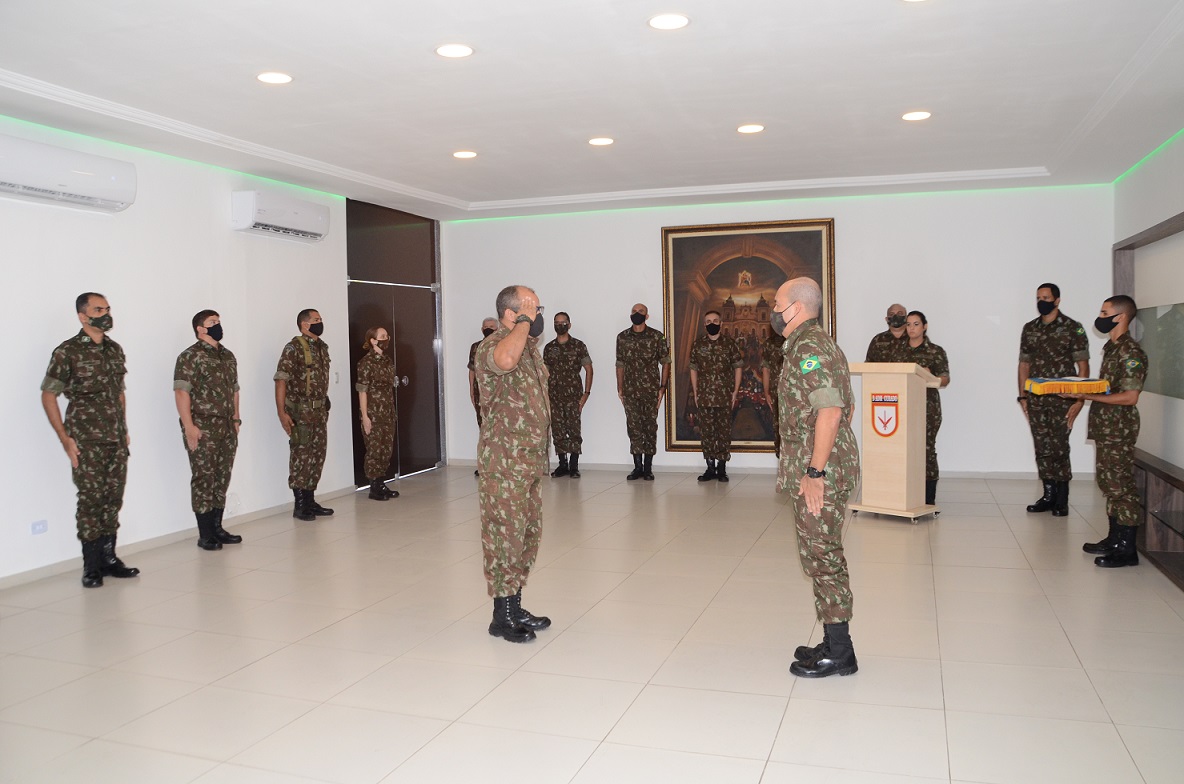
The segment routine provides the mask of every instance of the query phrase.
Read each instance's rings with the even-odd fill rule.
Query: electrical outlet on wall
[[[38,535],[46,533],[48,529],[48,520],[39,520],[31,523],[31,535]]]

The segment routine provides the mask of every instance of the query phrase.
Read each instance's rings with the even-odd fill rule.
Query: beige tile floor
[[[862,670],[852,677],[800,682],[786,672],[794,645],[819,640],[810,591],[797,562],[791,515],[767,475],[734,474],[730,485],[699,485],[691,473],[662,473],[655,482],[626,483],[623,471],[586,471],[582,479],[545,481],[545,537],[526,605],[556,621],[533,645],[514,645],[489,637],[472,469],[454,467],[400,481],[401,499],[379,504],[359,495],[335,500],[336,516],[311,524],[280,515],[236,527],[247,542],[210,554],[185,541],[128,557],[143,576],[84,591],[74,573],[0,590],[0,782],[270,783],[313,782],[766,782],[1043,782],[1184,782],[1184,595],[1150,566],[1112,571],[1096,569],[1079,545],[1105,528],[1104,508],[1091,484],[1075,482],[1069,519],[1025,514],[1037,485],[1027,481],[946,479],[939,486],[944,515],[918,524],[866,515],[853,518],[846,534],[857,612],[852,628]]]

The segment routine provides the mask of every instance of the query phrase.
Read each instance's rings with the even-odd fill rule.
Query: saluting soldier
[[[874,336],[868,347],[865,362],[900,362],[904,360],[898,358],[907,340],[905,329],[907,315],[905,307],[897,302],[888,307],[885,319],[888,329]]]
[[[1137,566],[1136,531],[1142,520],[1139,495],[1134,476],[1134,449],[1140,429],[1140,417],[1136,406],[1148,373],[1148,356],[1130,333],[1130,326],[1138,311],[1134,299],[1125,295],[1117,295],[1105,301],[1093,325],[1109,338],[1103,349],[1100,377],[1110,383],[1110,394],[1079,394],[1066,396],[1074,399],[1091,401],[1088,423],[1087,437],[1096,441],[1096,481],[1106,500],[1109,534],[1099,542],[1083,544],[1084,552],[1098,555],[1094,563],[1101,567]]]
[[[927,335],[927,319],[924,313],[912,310],[907,316],[906,327],[907,339],[896,361],[918,364],[940,379],[940,387],[926,389],[926,468],[925,503],[932,506],[935,502],[937,485],[939,478],[939,468],[936,450],[936,439],[942,423],[942,412],[939,388],[944,389],[950,383],[950,370],[947,354],[943,348],[931,342]]]
[[[327,451],[327,422],[330,404],[328,397],[330,359],[328,347],[321,338],[324,328],[322,317],[316,309],[305,309],[298,314],[297,321],[300,333],[284,346],[274,376],[277,411],[282,426],[290,441],[290,463],[289,484],[295,499],[293,517],[303,521],[312,521],[318,516],[333,515],[333,510],[319,505],[315,499],[315,491],[320,478]]]
[[[780,334],[773,332],[768,339],[761,343],[761,365],[762,385],[764,390],[765,398],[770,410],[773,427],[773,440],[775,456],[780,457],[780,435],[777,393],[780,372],[782,368],[784,357],[783,351],[784,339]]]
[[[739,346],[733,338],[721,334],[722,320],[720,312],[712,310],[704,315],[705,334],[692,343],[689,366],[691,387],[698,414],[702,448],[707,468],[697,479],[701,482],[716,479],[721,482],[729,482],[725,464],[729,459],[732,434],[731,413],[737,402],[744,362]]]
[[[782,443],[777,482],[778,491],[792,494],[801,566],[813,584],[817,617],[824,625],[824,639],[817,647],[799,646],[789,672],[802,678],[852,674],[859,669],[849,631],[853,602],[842,541],[847,502],[860,477],[858,449],[851,427],[854,405],[846,356],[818,322],[823,297],[817,283],[809,278],[795,278],[779,287],[770,321],[774,331],[785,336],[783,365],[778,390]]]
[[[478,426],[480,430],[482,419],[479,396],[479,390],[476,378],[475,356],[478,348],[484,339],[495,332],[499,323],[497,319],[491,317],[483,320],[482,325],[483,338],[473,343],[470,348],[468,363],[468,373],[471,401],[475,411]],[[479,471],[475,469],[474,476],[478,475]]]
[[[581,414],[590,394],[593,380],[593,365],[586,345],[569,334],[571,323],[568,313],[560,312],[554,316],[554,328],[558,336],[546,345],[543,352],[543,360],[549,372],[548,392],[551,409],[551,429],[558,460],[558,467],[551,473],[552,477],[568,476],[580,478],[579,459],[582,449]],[[586,375],[581,382],[581,369]]]
[[[635,469],[627,476],[628,480],[653,480],[652,462],[657,446],[657,417],[668,383],[670,357],[667,340],[662,332],[647,326],[648,310],[646,305],[638,303],[631,309],[632,326],[618,334],[616,341],[616,370],[618,395],[625,409],[627,429]]]
[[[368,498],[384,502],[400,494],[390,489],[384,481],[393,451],[397,416],[394,393],[396,370],[389,333],[384,327],[372,327],[364,335],[364,354],[357,366],[355,388],[358,394],[359,409],[365,449],[364,472],[370,484]]]
[[[499,293],[496,300],[500,329],[480,343],[475,360],[483,417],[478,448],[479,486],[484,571],[489,595],[495,600],[489,634],[515,643],[534,640],[536,631],[550,627],[551,619],[533,615],[522,607],[522,591],[535,561],[541,537],[542,517],[541,483],[547,469],[550,414],[547,393],[547,371],[536,345],[545,325],[536,292],[524,286],[508,286]]]
[[[77,488],[76,524],[84,561],[82,586],[90,588],[102,586],[104,577],[129,578],[140,574],[138,569],[126,566],[114,553],[126,480],[130,441],[126,421],[125,385],[126,361],[122,348],[106,334],[114,327],[109,302],[100,294],[88,291],[76,298],[76,309],[81,328],[77,335],[61,343],[53,352],[41,389],[41,404],[71,463],[73,481]],[[63,393],[69,402],[64,422],[56,398]]]
[[[237,362],[233,353],[221,344],[224,335],[218,312],[206,309],[195,314],[191,323],[197,341],[179,355],[175,364],[173,387],[183,438],[191,469],[191,506],[196,518],[199,535],[197,545],[204,550],[221,550],[224,544],[241,544],[242,537],[226,531],[222,525],[228,487],[238,444],[238,434],[241,427]]]
[[[1042,497],[1026,508],[1029,513],[1040,513],[1051,510],[1052,516],[1066,516],[1068,512],[1069,484],[1072,477],[1069,438],[1071,428],[1084,403],[1053,395],[1028,395],[1024,383],[1030,378],[1089,377],[1088,338],[1082,325],[1059,311],[1061,298],[1059,286],[1045,282],[1037,288],[1037,308],[1040,316],[1024,325],[1021,334],[1018,371],[1019,402],[1029,424],[1034,443],[1036,464],[1043,487]]]

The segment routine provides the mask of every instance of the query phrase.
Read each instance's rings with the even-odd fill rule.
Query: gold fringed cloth
[[[1065,378],[1028,378],[1025,383],[1025,391],[1035,395],[1056,394],[1110,394],[1109,382],[1102,379],[1089,379],[1073,377]]]

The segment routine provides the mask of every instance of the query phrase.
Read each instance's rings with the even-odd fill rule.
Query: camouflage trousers
[[[942,416],[939,409],[935,416],[932,412],[927,413],[926,422],[926,481],[935,481],[939,479],[939,471],[936,448],[936,438],[942,423]]]
[[[844,523],[849,492],[832,487],[828,483],[821,513],[814,516],[808,509],[804,496],[798,495],[796,486],[790,489],[795,517],[800,560],[804,572],[812,581],[818,620],[826,624],[847,622],[852,619],[853,599],[849,584],[849,574],[842,543],[842,528]]]
[[[775,456],[780,458],[781,437],[779,424],[779,405],[775,396],[773,402],[770,408],[772,417],[773,427],[773,443]]]
[[[489,595],[496,598],[514,595],[524,587],[537,555],[541,536],[542,513],[541,476],[494,475],[488,472],[481,472],[478,483],[483,551],[484,557],[483,565]]]
[[[699,423],[703,454],[706,459],[730,461],[730,448],[732,432],[731,407],[702,407],[698,409]]]
[[[319,482],[327,452],[327,422],[328,414],[322,409],[315,409],[296,420],[290,438],[289,487],[293,489],[315,490]]]
[[[195,420],[195,424],[203,432],[195,450],[190,451],[184,436],[184,429],[182,425],[182,441],[187,453],[191,470],[191,506],[194,513],[203,513],[216,509],[226,509],[226,494],[238,445],[238,439],[232,422],[225,420]]]
[[[1028,397],[1027,410],[1028,420],[1035,448],[1035,458],[1039,476],[1042,481],[1057,482],[1072,480],[1069,438],[1070,433],[1066,414],[1075,401],[1052,395],[1032,395]]]
[[[658,392],[654,391],[634,391],[625,395],[624,404],[628,437],[630,441],[630,454],[654,455],[657,450],[657,418]]]
[[[559,399],[550,397],[552,436],[556,452],[564,454],[581,454],[582,445],[581,420],[581,413],[579,400]]]
[[[1141,522],[1140,499],[1134,477],[1134,451],[1135,437],[1125,441],[1096,441],[1096,483],[1106,499],[1107,515],[1115,518],[1119,525],[1128,526],[1138,526]]]
[[[394,447],[396,417],[393,410],[369,410],[372,426],[369,434],[363,433],[363,439],[365,447],[364,472],[367,479],[386,479]]]
[[[119,527],[118,515],[123,503],[123,498],[126,482],[129,450],[126,444],[96,442],[79,442],[79,465],[71,472],[77,491],[76,521],[78,538],[85,542],[93,541],[101,536],[114,535]]]

